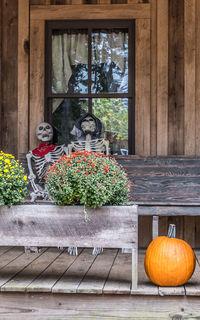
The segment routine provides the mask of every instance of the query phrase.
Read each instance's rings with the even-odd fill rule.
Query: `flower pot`
[[[52,204],[25,204],[27,205],[14,206],[10,208],[6,206],[0,206],[0,246],[35,246],[68,247],[72,246],[81,247],[125,248],[132,248],[133,264],[134,267],[132,271],[133,287],[135,289],[137,285],[137,251],[138,225],[137,206],[105,206],[96,209],[88,208],[87,209],[89,219],[86,221],[84,217],[84,210],[83,206],[59,206]]]

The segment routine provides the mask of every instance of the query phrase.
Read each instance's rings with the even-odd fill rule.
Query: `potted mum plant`
[[[0,206],[4,205],[13,206],[11,205],[22,204],[24,201],[24,199],[27,195],[27,176],[24,174],[24,170],[21,165],[20,165],[18,160],[15,160],[15,157],[13,155],[4,153],[2,150],[0,153]]]
[[[85,218],[88,218],[86,208],[89,207],[94,208],[101,207],[105,205],[113,206],[124,205],[128,205],[128,195],[131,188],[130,182],[123,168],[119,165],[115,159],[100,153],[84,151],[77,151],[61,158],[49,169],[45,179],[47,190],[55,203],[59,205],[84,205]]]

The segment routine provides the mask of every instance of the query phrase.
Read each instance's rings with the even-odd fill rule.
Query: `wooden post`
[[[157,155],[168,155],[168,0],[158,0],[157,3]]]
[[[29,0],[19,0],[18,5],[18,156],[22,153],[28,153],[28,125],[29,91]]]
[[[130,289],[134,290],[137,290],[138,276],[138,249],[137,247],[132,249],[132,288]]]
[[[158,237],[159,223],[158,225],[159,221],[159,216],[153,216],[152,219],[152,239],[156,239],[154,238]]]

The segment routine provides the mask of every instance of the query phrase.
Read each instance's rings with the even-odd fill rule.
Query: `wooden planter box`
[[[81,247],[125,248],[131,248],[133,260],[132,263],[132,280],[133,290],[137,285],[137,259],[138,223],[137,206],[106,206],[101,208],[93,209],[89,208],[87,209],[89,220],[85,221],[83,206],[59,206],[51,204],[25,204],[27,205],[15,206],[9,208],[5,206],[0,207],[0,246],[43,246],[52,247],[61,246],[66,247],[70,246]]]

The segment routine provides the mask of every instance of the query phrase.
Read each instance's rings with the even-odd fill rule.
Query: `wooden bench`
[[[153,216],[152,229],[153,238],[158,236],[158,225],[159,217],[164,216],[200,216],[200,156],[162,156],[150,157],[128,156],[117,156],[117,160],[127,171],[129,178],[133,183],[131,197],[132,202],[138,205],[138,214],[144,216]]]
[[[133,205],[129,206],[105,206],[101,208],[94,209],[88,208],[87,211],[89,219],[86,221],[84,217],[84,210],[83,206],[58,206],[51,204],[25,204],[27,205],[15,206],[9,208],[5,206],[0,206],[0,246],[21,246],[68,247],[72,246],[81,247],[128,248],[132,250],[132,289],[136,290],[138,273],[137,269],[138,257],[138,221],[137,206]]]

